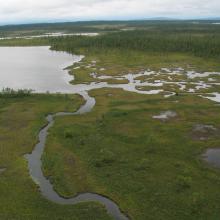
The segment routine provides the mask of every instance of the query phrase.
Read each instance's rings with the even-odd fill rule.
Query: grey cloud
[[[44,20],[57,20],[62,19],[71,20],[102,19],[109,18],[111,19],[135,17],[140,18],[159,16],[188,17],[195,16],[214,16],[212,17],[220,16],[220,0],[36,0],[0,0],[0,22],[8,23],[6,22],[37,20],[41,19]]]

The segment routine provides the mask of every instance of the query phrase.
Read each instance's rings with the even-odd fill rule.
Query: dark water
[[[217,167],[215,168],[220,168],[220,148],[215,148],[211,149],[208,149],[203,156],[204,160],[209,164],[212,166]]]
[[[61,112],[57,113],[53,115],[49,115],[46,117],[48,124],[40,131],[39,136],[39,143],[35,147],[32,153],[26,156],[28,163],[30,174],[33,179],[39,186],[41,192],[43,196],[49,200],[59,204],[63,204],[70,205],[88,201],[95,201],[99,202],[105,206],[108,213],[110,215],[115,219],[120,220],[126,220],[128,219],[120,210],[116,203],[105,197],[94,193],[84,193],[80,194],[73,198],[67,199],[60,196],[54,191],[53,186],[48,179],[44,176],[41,168],[42,164],[41,158],[44,150],[49,128],[53,126],[55,118],[70,115],[77,115],[84,114],[91,111],[95,104],[95,99],[89,96],[87,92],[81,92],[80,95],[87,101],[78,111],[73,113]]]

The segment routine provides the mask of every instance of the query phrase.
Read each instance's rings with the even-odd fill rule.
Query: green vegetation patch
[[[49,176],[54,183],[54,187],[61,195],[68,197],[81,192],[90,191],[102,194],[109,197],[118,203],[121,209],[133,219],[216,219],[220,218],[219,213],[220,195],[219,191],[220,181],[220,171],[208,168],[201,160],[201,154],[207,147],[220,146],[220,137],[212,136],[206,141],[193,140],[192,133],[194,126],[198,124],[207,124],[219,128],[220,121],[219,112],[219,106],[209,100],[193,95],[182,95],[165,98],[159,95],[142,95],[111,89],[94,90],[90,94],[96,98],[97,103],[93,111],[83,116],[68,116],[57,119],[53,128],[51,129],[43,159],[44,173]],[[157,120],[152,117],[168,110],[177,112],[177,117],[164,121]]]
[[[201,72],[206,71],[220,71],[220,66],[216,59],[208,59],[202,58],[187,54],[173,53],[167,53],[163,54],[159,53],[150,53],[141,51],[131,50],[124,50],[114,49],[94,51],[89,51],[88,53],[85,49],[80,49],[80,54],[86,55],[84,59],[79,63],[70,68],[70,73],[74,75],[75,77],[74,81],[72,81],[73,84],[99,82],[105,81],[111,83],[127,83],[127,80],[107,79],[102,80],[95,78],[90,74],[94,73],[98,76],[110,76],[115,77],[131,73],[135,74],[148,69],[160,72],[161,68],[168,68],[173,69],[181,67],[187,70],[193,70]],[[159,76],[145,76],[137,78],[139,80],[152,82],[155,80],[167,80],[170,75],[164,73]],[[187,80],[183,72],[181,75],[175,75],[171,76],[172,80],[175,81]],[[92,61],[96,61],[93,65]]]
[[[83,102],[83,100],[77,95],[39,95],[22,96],[0,96],[0,171],[0,199],[1,203],[0,208],[0,219],[5,220],[32,220],[36,219],[43,220],[47,219],[62,220],[70,219],[75,220],[93,219],[96,220],[110,219],[107,215],[104,208],[100,204],[94,203],[86,203],[75,205],[63,206],[47,201],[40,193],[36,184],[34,183],[29,174],[27,161],[25,160],[24,155],[32,151],[37,141],[37,136],[40,128],[46,124],[45,116],[50,113],[54,113],[60,111],[76,111]]]

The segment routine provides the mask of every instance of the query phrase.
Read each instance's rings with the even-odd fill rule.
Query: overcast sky
[[[0,0],[0,24],[15,23],[26,23],[46,21],[62,21],[89,20],[112,19],[138,19],[156,17],[187,18],[216,17],[220,17],[220,0]]]

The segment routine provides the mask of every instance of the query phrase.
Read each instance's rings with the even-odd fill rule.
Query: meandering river
[[[91,111],[95,104],[95,99],[88,95],[89,90],[106,87],[111,88],[121,88],[127,91],[136,92],[142,94],[157,94],[164,91],[161,88],[145,91],[136,89],[142,86],[159,87],[165,83],[171,83],[162,81],[153,83],[143,82],[135,78],[142,76],[151,75],[155,72],[146,72],[134,75],[130,74],[121,76],[128,80],[128,84],[109,84],[106,82],[72,85],[68,82],[74,79],[64,68],[80,61],[84,56],[76,56],[61,52],[52,51],[47,47],[0,47],[0,64],[1,68],[0,75],[0,90],[6,87],[9,87],[15,89],[31,89],[38,93],[43,93],[47,92],[54,93],[71,93],[80,94],[85,99],[86,103],[76,112],[60,112],[46,116],[47,124],[39,131],[39,141],[31,154],[25,155],[28,161],[28,165],[31,177],[39,186],[40,191],[45,198],[56,203],[69,205],[87,201],[97,201],[104,205],[108,213],[117,220],[128,220],[127,216],[121,212],[117,204],[107,197],[93,193],[83,193],[69,199],[64,198],[54,191],[53,186],[50,182],[44,175],[41,168],[42,164],[41,157],[44,151],[46,141],[49,129],[53,126],[55,118],[70,115],[86,114],[87,112]],[[220,95],[217,93],[213,93],[214,96],[203,97],[219,102]],[[175,84],[179,85],[184,88],[184,82],[172,82]],[[168,97],[169,95],[164,96]]]
[[[86,101],[86,103],[80,107],[78,111],[72,113],[64,112],[59,112],[53,115],[48,115],[46,118],[48,123],[39,133],[39,141],[36,145],[32,153],[25,156],[27,158],[30,174],[32,178],[39,186],[39,188],[43,196],[49,200],[55,202],[59,204],[73,205],[82,202],[95,201],[99,202],[105,206],[108,213],[110,215],[115,219],[120,220],[128,220],[128,217],[121,212],[117,204],[108,198],[104,196],[94,193],[82,193],[72,198],[68,199],[61,197],[58,193],[54,191],[53,186],[50,182],[44,175],[42,171],[42,165],[41,158],[44,151],[46,140],[48,134],[48,130],[53,126],[55,118],[68,115],[76,115],[85,114],[91,111],[95,104],[95,99],[89,96],[87,92],[80,92],[80,94]]]
[[[7,87],[15,89],[32,89],[36,92],[40,93],[49,92],[53,93],[57,92],[62,93],[76,93],[81,95],[86,100],[85,104],[81,106],[79,110],[75,112],[58,112],[53,115],[49,115],[46,117],[47,123],[39,132],[39,140],[31,154],[24,155],[28,162],[29,171],[33,180],[39,187],[40,191],[44,197],[51,201],[59,204],[72,205],[82,202],[94,201],[99,202],[105,206],[109,215],[118,220],[128,220],[127,216],[121,212],[117,204],[110,199],[102,195],[88,192],[79,194],[73,198],[67,199],[60,196],[53,188],[53,186],[50,182],[44,175],[42,171],[42,163],[41,158],[44,151],[46,141],[49,129],[53,126],[55,118],[70,115],[76,115],[85,114],[91,111],[95,104],[95,99],[88,95],[87,90],[93,89],[97,85],[80,85],[74,86],[69,84],[69,81],[73,79],[67,72],[62,69],[81,60],[83,56],[74,56],[66,53],[50,51],[48,47],[0,47],[0,64],[1,68],[0,77],[1,78],[0,85],[0,89]]]

